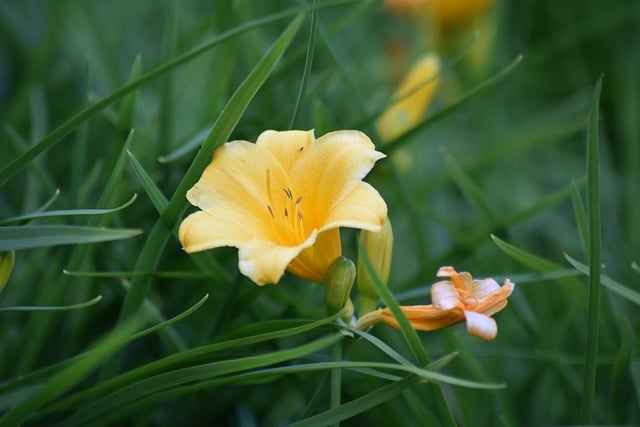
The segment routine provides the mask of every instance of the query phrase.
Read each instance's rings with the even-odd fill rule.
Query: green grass
[[[224,425],[461,425],[640,425],[640,127],[640,28],[640,7],[632,0],[496,1],[490,28],[471,28],[443,53],[440,91],[421,122],[392,141],[380,141],[373,124],[389,103],[400,74],[432,43],[426,32],[387,10],[382,1],[328,0],[82,2],[67,0],[56,2],[0,1],[0,261],[16,260],[0,298],[0,425]],[[184,197],[220,145],[235,138],[253,141],[265,129],[354,130],[365,131],[388,158],[379,162],[367,179],[386,199],[394,229],[394,254],[389,285],[375,282],[382,304],[399,315],[400,331],[379,325],[367,332],[349,330],[338,315],[326,317],[322,287],[287,274],[277,286],[258,287],[238,272],[236,249],[224,248],[188,255],[181,250],[176,228],[191,208]],[[429,287],[441,265],[451,265],[479,277],[511,278],[517,285],[507,307],[495,315],[499,336],[490,343],[468,335],[464,324],[432,332],[414,332],[398,305],[429,303]],[[355,261],[358,251],[356,233],[344,230],[343,253]],[[405,55],[389,60],[390,45],[404,46]],[[478,63],[473,49],[490,40]]]

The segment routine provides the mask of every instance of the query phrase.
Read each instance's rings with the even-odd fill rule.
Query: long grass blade
[[[20,306],[0,307],[0,312],[34,311],[66,311],[79,309],[86,308],[98,303],[102,298],[101,294],[100,295],[90,300],[82,303],[64,306]]]
[[[135,193],[128,201],[121,205],[110,209],[85,209],[63,210],[48,211],[42,212],[37,212],[11,217],[1,220],[0,221],[0,225],[37,219],[55,217],[67,216],[98,215],[102,215],[117,212],[130,206],[137,199],[137,195]]]
[[[231,38],[248,31],[301,13],[299,9],[291,9],[244,23],[205,42],[172,60],[163,64],[120,88],[101,100],[76,114],[49,134],[30,149],[0,170],[0,185],[4,184],[11,177],[25,166],[28,162],[59,142],[65,136],[89,118],[136,89],[178,67],[189,62],[210,50],[217,45]]]
[[[613,292],[635,304],[640,305],[640,293],[616,281],[605,275],[601,275],[601,284]],[[588,276],[590,274],[590,270],[589,266],[583,264],[566,254],[565,255],[566,260],[577,270],[581,273]]]
[[[358,250],[359,256],[363,257],[365,267],[372,281],[374,288],[396,319],[399,325],[401,332],[414,356],[420,366],[425,366],[429,364],[429,358],[416,332],[403,312],[394,296],[382,282],[379,277],[373,266],[365,248],[361,244]],[[440,387],[436,385],[434,392],[437,406],[442,417],[443,422],[450,426],[455,426],[456,424],[449,407]]]
[[[79,244],[100,242],[130,238],[142,233],[142,230],[130,229],[113,229],[79,226],[53,225],[45,225],[37,226],[10,226],[0,227],[0,251],[5,251],[58,245]]]
[[[302,102],[305,96],[307,87],[311,72],[315,50],[316,26],[318,11],[318,0],[313,0],[313,7],[311,15],[310,32],[302,78],[298,94],[289,126],[289,129],[293,129],[298,119],[302,106]]]
[[[589,271],[588,281],[589,287],[589,301],[587,327],[587,341],[586,345],[581,412],[583,421],[590,423],[593,421],[594,414],[596,375],[596,370],[598,362],[598,346],[600,317],[601,261],[601,221],[599,171],[600,166],[599,149],[599,104],[602,81],[602,76],[596,84],[593,94],[587,140],[587,205],[588,227],[588,249]]]

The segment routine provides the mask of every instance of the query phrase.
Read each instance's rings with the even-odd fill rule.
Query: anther
[[[290,189],[288,188],[283,188],[283,190],[285,193],[288,199],[291,200],[293,197],[293,195]]]
[[[297,215],[298,215],[299,220],[302,220],[303,218],[303,217],[302,213],[298,211]]]
[[[302,199],[302,196],[299,196],[296,201],[295,204],[295,205],[299,205]]]
[[[287,218],[288,218],[288,211],[285,207],[284,209],[284,217]]]
[[[268,210],[270,215],[271,215],[272,218],[276,218],[275,217],[274,213],[272,209],[268,204],[267,206]]]

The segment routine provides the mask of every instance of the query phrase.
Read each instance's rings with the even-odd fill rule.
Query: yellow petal
[[[472,335],[477,336],[485,340],[493,340],[497,334],[497,326],[495,321],[493,318],[483,314],[470,311],[464,311],[468,333]]]
[[[194,205],[219,217],[229,216],[239,218],[236,222],[242,224],[244,228],[265,239],[274,238],[269,209],[270,194],[291,186],[287,175],[280,164],[268,149],[245,141],[231,141],[216,150],[212,162],[208,165],[200,179],[187,193],[187,199]]]
[[[199,211],[190,215],[180,224],[179,231],[179,238],[185,251],[190,253],[223,246],[230,246],[239,247],[247,242],[251,239],[250,233],[244,228],[235,222],[231,221],[229,217],[220,218],[211,213]]]
[[[387,212],[387,208],[386,204],[378,192],[370,184],[363,182],[359,182],[354,189],[329,211],[325,224],[320,228],[323,230],[335,227],[348,227],[366,230],[375,232],[380,230],[386,218]]]
[[[313,233],[307,240],[300,245],[294,247],[280,246],[273,242],[259,239],[254,239],[239,248],[239,268],[242,274],[248,277],[259,285],[278,283],[289,263],[306,248],[311,246],[315,241],[317,234]]]
[[[332,262],[337,258],[341,256],[341,246],[340,233],[338,228],[335,228],[319,233],[313,245],[304,249],[288,266],[288,270],[299,277],[316,282],[323,282],[327,271]]]
[[[330,212],[347,196],[354,190],[371,169],[377,160],[386,156],[376,151],[374,145],[366,135],[357,131],[337,131],[326,134],[308,147],[308,152],[294,166],[292,172],[292,180],[300,190],[303,201],[301,205],[305,221],[305,227],[320,228],[324,226]],[[386,210],[380,214],[383,218],[386,214]]]
[[[307,154],[304,152],[315,139],[313,130],[307,131],[292,130],[290,131],[280,131],[268,130],[261,133],[256,141],[256,145],[258,145],[268,149],[279,162],[287,173],[290,173],[294,164],[298,161],[301,156]]]

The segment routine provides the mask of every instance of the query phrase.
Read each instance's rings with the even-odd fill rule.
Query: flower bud
[[[0,293],[3,290],[12,272],[15,260],[15,251],[0,251]]]
[[[341,256],[335,259],[328,268],[325,281],[325,305],[329,313],[333,314],[344,309],[346,309],[342,316],[344,320],[349,321],[353,313],[353,306],[350,300],[350,295],[356,274],[356,269],[354,263],[346,257]]]
[[[388,217],[384,223],[380,231],[376,232],[364,231],[360,232],[360,248],[365,250],[375,273],[380,281],[386,286],[389,278],[393,246],[393,233],[391,224]],[[361,298],[359,315],[361,316],[377,308],[378,295],[373,284],[374,279],[367,269],[362,255],[358,259],[357,276],[357,283]]]

